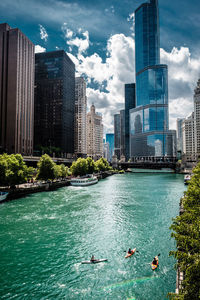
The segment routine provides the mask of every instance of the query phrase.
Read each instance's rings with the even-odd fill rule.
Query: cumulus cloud
[[[35,53],[37,53],[46,52],[46,48],[43,47],[39,45],[35,45]]]
[[[87,79],[88,84],[92,82],[98,85],[99,89],[87,88],[88,106],[94,103],[98,111],[102,113],[106,132],[113,130],[113,115],[119,111],[119,110],[124,108],[124,84],[134,82],[134,40],[130,37],[128,37],[123,34],[117,34],[110,37],[107,43],[106,52],[106,57],[105,62],[99,54],[95,53],[89,56],[83,55],[81,45],[76,45],[79,47],[78,54],[75,56],[68,52],[69,57],[72,59],[76,66],[77,76],[84,75]],[[88,43],[89,41],[89,34],[88,36]]]
[[[132,22],[132,24],[130,28],[132,32],[132,36],[135,36],[135,13],[134,12],[130,14],[129,13],[129,17],[127,19],[128,22]]]
[[[88,31],[84,31],[80,28],[78,29],[78,33],[83,37],[79,37],[75,35],[71,29],[69,29],[67,23],[64,23],[61,28],[65,36],[67,46],[68,44],[69,46],[69,50],[71,53],[73,47],[75,46],[78,50],[78,53],[79,55],[85,52],[89,47],[89,33]]]
[[[40,31],[40,37],[43,41],[44,39],[46,43],[47,42],[48,36],[48,35],[45,28],[40,24],[39,23]]]
[[[168,71],[169,103],[169,107],[170,127],[176,130],[176,120],[178,117],[183,118],[188,116],[193,110],[194,105],[193,100],[194,89],[196,85],[200,72],[200,58],[193,58],[188,47],[182,47],[178,48],[174,47],[171,52],[167,52],[162,48],[160,52],[161,56],[161,62],[168,65]]]

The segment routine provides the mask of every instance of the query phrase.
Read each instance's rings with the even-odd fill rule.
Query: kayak
[[[106,259],[98,259],[91,261],[92,260],[87,261],[83,261],[80,263],[85,264],[92,264],[104,262],[109,260]]]
[[[126,258],[130,257],[131,256],[135,253],[136,249],[137,248],[135,248],[131,250],[131,253],[127,253],[125,257]]]
[[[152,263],[151,264],[152,270],[154,270],[158,268],[158,264],[156,265]]]
[[[151,266],[152,270],[153,270],[157,269],[159,265],[159,261],[157,261],[157,264],[153,264],[153,263],[152,261]]]
[[[151,264],[151,267],[153,271],[158,268],[159,263],[158,256],[160,256],[160,252],[159,254],[155,256],[155,259],[158,261],[156,263],[152,263],[154,262],[154,258]]]

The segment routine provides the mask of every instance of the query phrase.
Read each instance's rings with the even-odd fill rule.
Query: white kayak
[[[91,260],[87,261],[83,261],[80,263],[85,264],[92,264],[104,262],[109,260],[106,259],[96,259],[92,261]]]

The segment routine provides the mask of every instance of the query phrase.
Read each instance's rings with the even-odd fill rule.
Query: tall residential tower
[[[32,42],[17,28],[12,29],[8,24],[0,24],[0,105],[0,150],[9,153],[19,153],[29,155],[33,154],[33,137],[34,115],[34,46]]]
[[[85,81],[83,77],[79,77],[75,78],[75,130],[75,153],[79,156],[86,156],[87,152],[86,137],[86,127],[87,107],[86,86],[86,85]]]
[[[103,157],[103,131],[102,116],[98,113],[96,113],[94,104],[92,104],[90,108],[90,112],[87,113],[87,155],[95,159],[95,160],[100,158]]]
[[[173,142],[173,134],[169,130],[168,119],[168,72],[167,65],[160,64],[160,42],[159,25],[158,0],[150,0],[149,2],[141,4],[135,11],[135,46],[136,84],[136,108],[130,110],[130,130],[131,156],[134,157],[148,157],[173,156],[173,145],[169,144]]]

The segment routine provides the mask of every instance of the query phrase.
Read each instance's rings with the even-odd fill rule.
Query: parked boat
[[[2,201],[6,199],[8,195],[8,192],[0,192],[0,201]]]
[[[86,186],[94,184],[98,182],[98,178],[95,176],[85,176],[87,177],[82,177],[72,178],[70,182],[72,186]]]
[[[191,179],[191,175],[188,174],[184,176],[184,183],[185,185],[189,184],[189,183]]]

